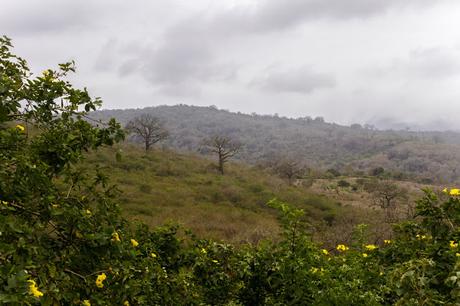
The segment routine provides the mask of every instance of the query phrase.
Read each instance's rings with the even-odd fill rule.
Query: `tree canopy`
[[[224,164],[228,162],[228,160],[236,155],[240,151],[242,147],[241,143],[238,142],[228,137],[224,136],[215,136],[204,140],[203,144],[208,147],[210,151],[216,154],[218,159],[218,164],[217,168],[222,175],[224,174]]]
[[[142,114],[129,121],[126,126],[126,130],[130,133],[134,134],[138,138],[144,143],[145,150],[148,151],[152,145],[168,137],[169,133],[164,126],[164,125],[158,118],[153,116],[149,114]]]

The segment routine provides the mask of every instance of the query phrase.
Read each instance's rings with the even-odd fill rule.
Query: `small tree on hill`
[[[294,179],[296,179],[301,178],[303,174],[304,175],[306,171],[305,167],[300,164],[296,161],[289,159],[281,159],[276,162],[273,168],[276,173],[281,177],[287,179],[289,183],[292,183]]]
[[[165,139],[169,136],[169,132],[165,128],[162,122],[158,118],[153,116],[149,114],[143,114],[131,120],[130,120],[126,126],[126,130],[130,133],[134,134],[138,138],[140,138],[143,142],[147,152],[153,144]]]
[[[369,182],[365,183],[364,188],[366,191],[373,195],[374,204],[382,208],[385,213],[386,221],[390,222],[394,222],[397,217],[396,212],[398,208],[397,205],[399,201],[407,202],[407,189],[400,187],[396,184],[388,181],[378,180],[370,180]]]
[[[209,148],[211,152],[217,154],[218,158],[218,169],[223,176],[224,172],[224,165],[227,161],[238,153],[241,149],[242,145],[238,142],[233,140],[228,137],[222,136],[215,136],[211,138],[204,141],[204,145]]]

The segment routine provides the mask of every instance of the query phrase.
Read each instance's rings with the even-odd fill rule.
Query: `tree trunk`
[[[224,174],[224,161],[221,155],[219,155],[219,160],[218,169],[223,176]]]

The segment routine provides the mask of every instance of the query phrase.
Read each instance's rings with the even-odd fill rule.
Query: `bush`
[[[150,185],[142,184],[139,187],[139,191],[141,191],[143,193],[150,194],[152,191],[152,187]]]
[[[373,169],[372,169],[369,174],[372,176],[380,176],[384,174],[385,170],[383,167],[377,167]]]
[[[351,186],[351,185],[348,181],[344,180],[339,180],[337,184],[338,187],[346,188]]]
[[[331,168],[327,170],[326,173],[329,176],[333,177],[337,177],[341,176],[341,174],[337,169]]]

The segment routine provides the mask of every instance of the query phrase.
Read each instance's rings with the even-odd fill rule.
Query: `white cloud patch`
[[[309,94],[316,90],[327,88],[331,88],[336,86],[336,81],[334,77],[330,75],[315,72],[310,67],[303,67],[286,70],[277,70],[272,68],[268,68],[265,73],[260,77],[253,80],[252,85],[268,91],[281,93],[283,92],[305,94]]]
[[[433,47],[431,48],[420,48],[410,51],[406,57],[398,58],[393,59],[391,63],[382,67],[367,69],[366,74],[375,77],[382,78],[401,79],[405,81],[410,80],[418,80],[441,81],[444,79],[452,78],[460,75],[460,51],[453,48],[445,47]]]

